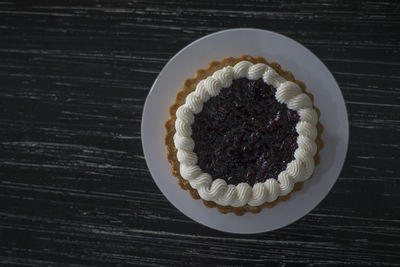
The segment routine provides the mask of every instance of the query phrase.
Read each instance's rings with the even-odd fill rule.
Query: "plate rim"
[[[349,138],[350,134],[349,120],[348,116],[349,116],[342,91],[334,76],[327,66],[309,49],[297,41],[289,37],[279,33],[267,30],[254,28],[232,28],[211,33],[195,40],[188,44],[180,50],[172,57],[168,61],[161,70],[154,81],[147,95],[143,106],[141,126],[141,137],[143,153],[147,166],[152,178],[159,189],[166,199],[177,209],[187,217],[196,222],[209,228],[227,233],[242,234],[252,234],[263,233],[280,229],[294,223],[305,216],[318,206],[326,197],[330,192],[336,183],[344,166],[348,153]],[[341,161],[339,161],[338,175],[333,181],[326,193],[320,200],[314,202],[311,206],[312,206],[309,211],[295,219],[271,230],[255,231],[243,232],[226,230],[205,224],[189,215],[180,208],[172,201],[170,199],[159,184],[158,180],[154,178],[153,173],[149,165],[148,153],[144,143],[145,115],[149,106],[148,101],[162,74],[174,61],[178,57],[186,50],[195,44],[216,35],[223,34],[232,31],[249,31],[265,33],[275,35],[281,38],[286,39],[300,46],[313,56],[318,62],[324,66],[338,90],[340,95],[340,99],[343,103],[345,118],[345,132],[342,133],[346,135],[345,141],[344,154]],[[186,190],[185,194],[189,194]],[[209,208],[208,208],[203,205],[207,210]]]

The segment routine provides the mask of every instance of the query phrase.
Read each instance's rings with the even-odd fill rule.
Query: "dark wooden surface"
[[[285,2],[211,1],[207,3],[198,1],[80,1],[39,1],[23,4],[11,1],[0,1],[0,264],[5,265],[24,265],[31,266],[80,265],[105,266],[139,264],[151,266],[172,265],[239,265],[250,264],[280,266],[304,265],[311,266],[343,265],[354,266],[400,265],[400,2],[339,1],[331,2]],[[145,98],[156,76],[169,59],[183,47],[200,37],[219,30],[236,27],[255,27],[275,31],[296,39],[320,57],[337,79],[345,98],[351,129],[349,150],[344,168],[333,190],[319,206],[299,221],[281,230],[258,235],[234,235],[211,230],[189,219],[172,206],[160,192],[150,176],[142,152],[140,134],[141,115]]]

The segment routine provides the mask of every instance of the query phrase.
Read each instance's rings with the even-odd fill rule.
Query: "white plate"
[[[270,231],[283,227],[296,221],[315,208],[331,189],[338,177],[344,162],[347,150],[349,134],[347,112],[342,94],[333,76],[324,64],[309,50],[294,40],[279,34],[265,30],[240,28],[217,32],[206,36],[188,45],[173,57],[165,66],[155,81],[146,100],[143,113],[141,134],[144,153],[146,161],[152,176],[161,191],[172,204],[190,218],[208,227],[227,232],[236,233],[256,233]],[[324,142],[324,147],[320,153],[321,161],[315,171],[313,178],[305,182],[304,186],[301,191],[293,193],[288,201],[278,203],[275,207],[263,209],[261,213],[255,214],[247,213],[243,216],[237,216],[233,214],[221,214],[214,208],[206,208],[201,201],[192,199],[188,191],[181,190],[177,182],[177,178],[171,174],[170,167],[166,157],[166,148],[164,144],[165,129],[164,122],[169,118],[168,109],[174,103],[176,94],[183,86],[185,79],[194,77],[196,69],[206,68],[211,60],[218,60],[230,56],[236,57],[244,54],[264,57],[269,61],[275,61],[280,63],[283,69],[291,71],[297,79],[305,82],[308,91],[314,95],[315,104],[321,111],[320,121],[324,127],[322,138]]]

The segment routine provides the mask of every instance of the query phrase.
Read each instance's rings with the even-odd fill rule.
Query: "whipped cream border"
[[[187,96],[185,103],[177,109],[176,114],[174,142],[177,152],[177,157],[180,164],[180,172],[182,177],[190,183],[191,187],[197,190],[201,198],[208,201],[213,201],[220,205],[225,206],[241,207],[247,204],[251,206],[258,206],[268,202],[273,202],[280,196],[285,196],[292,191],[295,183],[305,181],[313,174],[315,166],[314,157],[317,151],[317,143],[316,145],[318,115],[312,106],[312,102],[309,96],[303,93],[301,89],[296,83],[288,81],[281,76],[271,67],[262,63],[254,64],[248,61],[240,61],[234,67],[228,66],[220,69],[198,83],[196,89]],[[286,104],[288,108],[297,111],[301,117],[295,128],[298,134],[297,142],[298,146],[294,153],[294,160],[287,164],[287,168],[278,175],[278,179],[270,178],[263,183],[257,183],[252,187],[247,183],[241,183],[237,185],[228,184],[222,179],[214,179],[207,173],[203,172],[197,164],[198,159],[196,154],[193,150],[195,145],[194,141],[191,137],[192,133],[192,124],[194,120],[194,116],[202,111],[203,104],[212,97],[217,96],[222,88],[229,87],[234,79],[245,78],[254,80],[262,78],[264,82],[276,88],[275,96],[278,102]]]

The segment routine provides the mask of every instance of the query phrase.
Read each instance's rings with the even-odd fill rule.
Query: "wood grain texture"
[[[16,1],[0,1],[0,257],[1,265],[29,266],[82,265],[94,266],[133,265],[162,266],[167,265],[202,265],[239,266],[244,265],[305,266],[400,266],[400,2],[350,1],[270,1],[103,1],[67,1],[61,0],[22,4]],[[140,136],[141,115],[146,95],[160,70],[173,55],[190,42],[211,32],[234,27],[255,27],[279,32],[297,40],[321,58],[337,79],[345,98],[350,120],[350,144],[345,166],[335,187],[322,203],[308,215],[286,228],[265,234],[251,235],[233,235],[211,230],[190,220],[173,207],[158,190],[149,173],[142,152]]]

